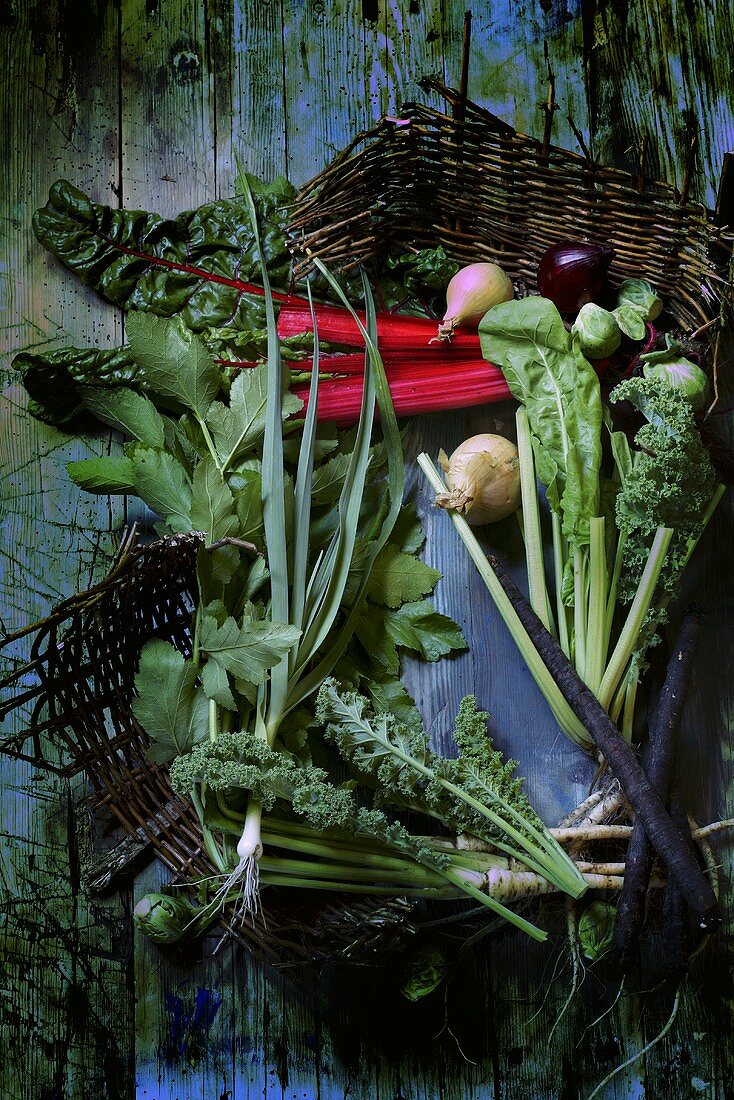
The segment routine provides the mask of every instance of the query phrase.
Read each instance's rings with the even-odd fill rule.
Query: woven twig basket
[[[612,286],[632,277],[649,279],[682,329],[690,332],[722,319],[722,307],[728,300],[733,237],[702,204],[690,203],[676,187],[594,163],[589,157],[546,144],[517,132],[495,116],[433,80],[425,83],[458,112],[455,118],[422,104],[407,104],[399,119],[384,120],[374,129],[360,136],[301,191],[291,222],[296,257],[295,278],[309,268],[309,254],[315,254],[330,268],[341,271],[378,259],[390,249],[407,250],[441,246],[458,262],[490,261],[500,264],[517,284],[534,289],[539,259],[552,243],[580,239],[613,247],[615,255],[609,275]],[[706,331],[712,344],[716,324]]]
[[[714,349],[728,294],[731,240],[702,206],[689,203],[670,185],[631,179],[627,173],[593,164],[588,157],[550,147],[518,133],[471,102],[460,120],[418,104],[406,108],[400,121],[387,121],[360,137],[301,192],[291,218],[296,278],[316,253],[330,268],[343,270],[378,258],[387,250],[442,246],[458,261],[498,261],[516,281],[531,287],[540,254],[555,241],[583,238],[615,247],[612,281],[644,275],[658,288],[680,327],[689,332],[707,325],[706,337]],[[192,805],[172,793],[165,769],[145,761],[146,737],[129,709],[142,644],[155,635],[171,641],[187,656],[191,646],[191,615],[195,591],[195,536],[175,536],[141,548],[126,540],[107,579],[95,588],[61,604],[36,633],[30,662],[5,679],[4,686],[20,685],[35,677],[37,686],[18,693],[4,709],[34,704],[27,732],[2,744],[5,752],[70,777],[84,770],[93,786],[96,806],[107,808],[136,842],[149,845],[179,881],[213,875]],[[369,961],[370,950],[398,940],[415,929],[409,902],[354,901],[268,889],[263,912],[233,933],[271,962],[336,959]],[[454,107],[461,102],[457,93],[434,84]]]

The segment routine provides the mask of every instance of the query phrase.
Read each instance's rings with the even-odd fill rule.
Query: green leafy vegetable
[[[207,698],[197,684],[197,670],[192,661],[188,661],[169,643],[158,638],[146,643],[141,652],[140,668],[135,680],[136,697],[132,705],[133,713],[151,739],[148,755],[150,759],[159,762],[172,760],[176,755],[187,752],[207,734]]]
[[[589,520],[598,514],[601,453],[600,435],[602,411],[599,383],[595,371],[576,348],[555,306],[545,298],[531,297],[500,304],[486,314],[479,326],[480,339],[485,356],[501,367],[513,394],[526,408],[532,432],[537,472],[546,489],[550,506],[562,516],[562,533],[573,547],[589,543]]]

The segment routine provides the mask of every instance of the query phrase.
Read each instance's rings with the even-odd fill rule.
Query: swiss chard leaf
[[[114,387],[130,383],[138,370],[127,347],[112,349],[76,348],[68,347],[53,350],[44,354],[22,352],[14,358],[13,365],[20,375],[22,383],[30,397],[30,410],[33,415],[47,423],[58,425],[64,424],[84,409],[84,400],[80,385],[84,384]]]
[[[245,292],[248,283],[259,282],[259,263],[246,204],[241,197],[216,201],[168,220],[150,212],[122,210],[96,203],[67,181],[59,180],[52,187],[47,205],[34,213],[34,230],[40,242],[88,285],[108,301],[125,309],[148,310],[163,316],[178,314],[194,332],[224,324],[254,330],[264,327],[262,300]],[[272,283],[285,291],[290,279],[291,257],[286,245],[287,208],[296,192],[282,177],[268,185],[248,176],[263,233],[263,251]]]
[[[140,668],[135,680],[137,696],[132,703],[133,713],[151,739],[148,755],[152,761],[164,762],[188,751],[208,734],[207,714],[208,704],[204,693],[196,684],[197,673],[192,661],[187,661],[170,643],[154,638],[144,646],[141,652]]]
[[[546,487],[549,505],[562,516],[563,532],[573,547],[589,543],[589,520],[599,513],[599,473],[600,469],[602,408],[599,381],[593,368],[583,356],[567,331],[555,306],[545,298],[529,297],[494,306],[480,322],[479,331],[483,354],[502,369],[514,397],[526,407],[531,428],[538,475]]]

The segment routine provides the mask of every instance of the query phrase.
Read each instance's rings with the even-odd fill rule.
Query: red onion
[[[539,264],[537,283],[540,293],[552,301],[562,313],[573,313],[587,303],[596,299],[604,288],[608,271],[614,256],[613,250],[602,246],[579,242],[562,242],[546,250]]]

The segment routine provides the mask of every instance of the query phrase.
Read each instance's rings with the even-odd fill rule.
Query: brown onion
[[[609,268],[614,257],[614,251],[607,247],[580,242],[562,242],[548,249],[541,258],[538,270],[537,286],[541,294],[552,301],[562,313],[574,313],[588,302],[595,301],[604,288]]]

